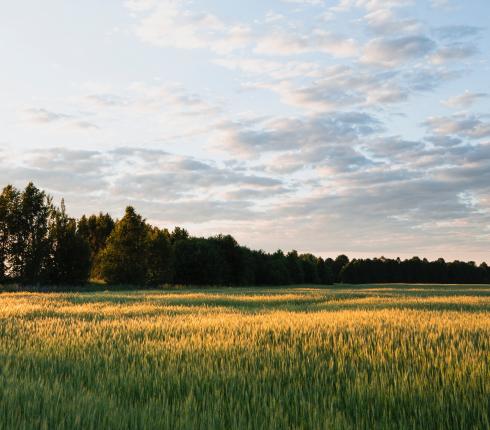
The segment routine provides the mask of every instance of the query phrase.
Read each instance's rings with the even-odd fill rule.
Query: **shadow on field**
[[[271,311],[308,312],[354,310],[382,310],[399,309],[423,311],[453,311],[480,312],[489,310],[489,304],[485,299],[490,297],[490,286],[470,286],[396,285],[347,286],[330,288],[313,288],[305,286],[294,288],[242,288],[122,291],[105,291],[92,293],[60,294],[62,301],[73,305],[96,304],[103,306],[134,306],[151,305],[154,309],[149,313],[172,313],[179,314],[193,312],[197,309],[218,309],[246,313],[260,313]]]
[[[70,311],[76,318],[111,318],[106,311],[110,306],[120,309],[113,318],[128,318],[161,314],[178,315],[199,312],[227,311],[253,314],[276,311],[299,312],[334,312],[348,310],[400,310],[484,312],[489,310],[490,285],[419,285],[397,284],[375,285],[338,285],[327,287],[310,286],[282,287],[197,288],[171,288],[147,290],[136,290],[125,286],[109,289],[103,285],[93,284],[83,288],[51,289],[47,292],[38,288],[17,290],[1,289],[5,295],[12,294],[30,302],[54,299],[57,303],[55,307],[44,311],[44,317],[48,313],[55,317],[59,308],[73,307]],[[92,310],[82,309],[84,305],[95,305]]]

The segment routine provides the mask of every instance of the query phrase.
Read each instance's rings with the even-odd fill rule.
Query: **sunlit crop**
[[[361,288],[323,289],[314,288],[191,290],[127,292],[59,293],[5,293],[0,295],[0,429],[84,429],[271,428],[303,428],[484,429],[490,426],[490,287],[370,286]]]

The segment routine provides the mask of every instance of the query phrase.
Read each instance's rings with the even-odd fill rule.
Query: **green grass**
[[[378,285],[326,288],[307,287],[289,288],[190,289],[156,291],[103,291],[52,293],[22,292],[0,294],[0,429],[285,429],[349,428],[356,429],[386,428],[393,429],[490,429],[490,286]]]

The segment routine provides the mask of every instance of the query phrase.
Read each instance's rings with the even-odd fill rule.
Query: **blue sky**
[[[328,257],[343,252],[353,256],[418,256],[487,260],[490,247],[490,34],[487,27],[490,5],[487,0],[289,0],[236,2],[224,1],[146,0],[74,2],[21,0],[4,4],[0,18],[0,181],[24,186],[30,179],[59,199],[64,196],[71,214],[78,215],[106,210],[119,217],[127,203],[136,206],[149,221],[164,226],[182,225],[198,236],[231,232],[239,241],[254,248],[308,251]]]

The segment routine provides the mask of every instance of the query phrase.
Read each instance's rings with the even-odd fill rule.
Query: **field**
[[[489,429],[490,421],[490,286],[392,286],[379,286],[320,288],[261,288],[75,293],[0,293],[0,429],[268,429],[376,428],[405,429]]]

